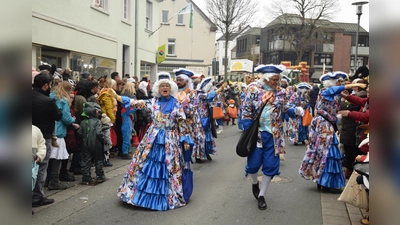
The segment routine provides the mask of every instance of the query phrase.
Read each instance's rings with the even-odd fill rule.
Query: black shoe
[[[298,146],[298,143],[296,142],[293,143],[295,144],[293,145]]]
[[[64,184],[59,181],[59,182],[55,184],[51,182],[50,182],[48,186],[48,190],[63,190],[68,188],[68,186]]]
[[[301,141],[303,142],[301,143],[305,145],[306,144],[305,141]]]
[[[44,196],[41,200],[34,202],[32,202],[32,207],[37,207],[50,204],[54,203],[54,199],[44,198]]]
[[[203,163],[201,159],[200,158],[196,158],[196,162],[199,163]]]
[[[89,181],[83,181],[79,184],[84,185],[94,186],[96,184],[94,179],[93,179]]]
[[[32,209],[32,214],[33,216],[34,212]]]
[[[256,183],[258,184],[252,184],[252,191],[255,198],[258,199],[258,196],[260,192],[259,186],[259,182]]]
[[[208,154],[206,154],[207,159],[211,161],[212,159],[210,155]]]
[[[318,184],[317,185],[318,190],[321,190],[322,188],[322,186]]]
[[[61,181],[70,182],[75,181],[75,177],[71,175],[67,174],[64,175],[59,177],[60,182]]]
[[[322,191],[326,193],[330,193],[337,194],[341,193],[342,191],[341,189],[329,188],[322,187]]]
[[[264,210],[267,209],[267,204],[266,204],[264,196],[260,196],[258,199],[258,207],[260,210]]]
[[[236,125],[236,123],[232,123],[232,125]]]
[[[129,160],[130,158],[128,154],[124,154],[121,156],[122,158],[123,159]]]
[[[73,174],[76,175],[82,175],[82,171],[78,170],[79,171],[74,171]]]

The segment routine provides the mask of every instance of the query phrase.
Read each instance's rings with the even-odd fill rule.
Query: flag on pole
[[[192,3],[190,3],[183,8],[177,13],[178,15],[189,14],[190,12],[190,18],[189,27],[192,28],[193,28],[193,8]]]

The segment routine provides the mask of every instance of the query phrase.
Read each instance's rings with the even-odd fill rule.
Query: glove
[[[302,116],[304,115],[304,109],[301,107],[299,106],[295,108],[295,115]]]

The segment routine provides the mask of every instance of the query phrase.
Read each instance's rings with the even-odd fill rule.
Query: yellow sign
[[[232,71],[242,70],[243,68],[243,66],[241,62],[236,62],[232,67]]]
[[[164,61],[166,57],[166,51],[165,53],[166,47],[165,43],[164,45],[163,45],[159,47],[158,46],[157,57],[157,63],[160,63]]]

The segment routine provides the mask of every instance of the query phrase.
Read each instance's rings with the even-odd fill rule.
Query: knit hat
[[[81,76],[83,79],[87,79],[91,74],[88,72],[86,71],[82,73]]]
[[[111,121],[111,119],[104,113],[102,113],[101,122],[103,124],[109,124]]]

